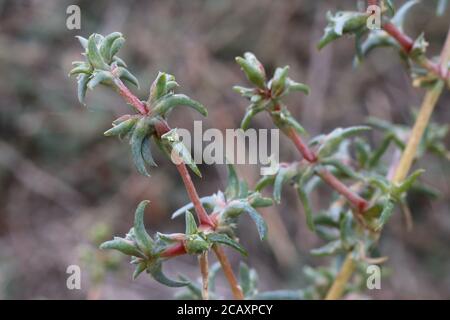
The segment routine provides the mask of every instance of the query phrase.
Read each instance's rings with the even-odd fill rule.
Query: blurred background
[[[312,135],[329,131],[337,126],[362,124],[369,115],[408,125],[412,123],[411,109],[419,106],[424,91],[412,88],[410,77],[391,50],[377,50],[358,68],[352,68],[354,45],[352,39],[344,39],[318,52],[315,46],[326,24],[326,10],[353,9],[356,1],[269,0],[151,1],[87,1],[0,0],[0,299],[171,299],[177,290],[164,287],[144,275],[135,281],[131,281],[132,269],[127,258],[98,250],[98,243],[115,235],[124,235],[131,226],[136,205],[145,198],[152,201],[145,218],[148,231],[179,232],[183,230],[184,220],[170,220],[170,213],[189,201],[177,171],[160,153],[155,152],[158,165],[149,179],[139,175],[133,166],[128,147],[117,139],[104,137],[102,133],[110,127],[111,121],[130,110],[119,97],[103,87],[87,95],[88,110],[79,104],[76,97],[76,80],[67,77],[73,60],[80,60],[81,47],[74,36],[121,31],[127,40],[120,54],[141,83],[140,97],[145,98],[150,84],[160,69],[175,75],[182,91],[207,106],[210,115],[203,122],[203,128],[238,128],[247,102],[231,90],[232,85],[247,83],[233,58],[247,51],[255,52],[271,73],[275,66],[290,64],[292,79],[311,85],[311,96],[293,95],[286,101],[292,112]],[[400,214],[396,214],[384,233],[380,246],[382,254],[390,257],[386,266],[391,274],[382,281],[382,289],[364,293],[373,298],[424,299],[450,298],[450,167],[447,161],[427,156],[416,165],[427,169],[424,180],[441,192],[441,197],[434,201],[419,197],[415,199],[413,208],[414,230],[407,232]],[[294,191],[286,187],[281,205],[262,210],[269,224],[269,240],[259,243],[255,226],[244,217],[239,228],[241,241],[251,254],[244,260],[259,272],[261,290],[299,288],[306,283],[301,271],[304,266],[328,265],[329,259],[311,257],[307,252],[321,243],[306,227],[301,207]],[[450,14],[437,18],[434,12],[436,1],[425,1],[413,10],[406,27],[407,33],[415,38],[423,29],[430,43],[429,52],[433,56],[439,52],[449,26]],[[201,165],[203,179],[193,178],[201,196],[225,187],[226,167]],[[167,274],[174,275],[181,272],[195,280],[199,275],[196,258],[183,257],[167,264]],[[188,109],[171,115],[172,126],[190,129],[199,116]],[[81,7],[81,30],[67,30],[66,25],[66,9],[72,3]],[[80,265],[82,273],[81,290],[67,290],[68,265]],[[448,123],[450,118],[448,91],[440,101],[433,119],[442,124]],[[252,186],[259,177],[258,166],[239,166],[238,170]],[[281,137],[281,160],[296,160],[296,153],[289,141]],[[258,116],[252,124],[258,128],[272,128],[269,118]],[[236,269],[241,257],[228,250],[232,264]],[[226,283],[220,278],[218,288],[228,295]],[[379,142],[379,136],[373,135],[373,142]],[[320,194],[314,200],[320,207]]]

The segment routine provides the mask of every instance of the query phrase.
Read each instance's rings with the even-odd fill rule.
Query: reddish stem
[[[383,25],[383,29],[399,43],[402,47],[405,52],[408,53],[410,52],[413,46],[414,42],[410,37],[405,34],[392,23],[390,22],[387,23]]]
[[[376,0],[368,0],[367,3],[368,1],[368,6],[377,5],[378,3],[378,1]]]
[[[176,166],[183,181],[189,197],[193,204],[199,221],[200,222],[200,226],[205,225],[215,229],[215,225],[212,220],[207,213],[202,204],[185,163],[181,162],[176,164]],[[159,137],[171,130],[165,121],[159,121],[155,126],[157,133]]]
[[[117,85],[119,94],[124,98],[127,103],[131,105],[140,113],[144,115],[148,113],[148,111],[146,105],[133,94],[125,85],[119,78],[115,78],[113,82]]]
[[[359,213],[364,212],[367,208],[369,204],[367,201],[351,190],[344,184],[332,174],[332,173],[325,169],[321,169],[318,174],[321,178],[338,192],[346,198],[353,206],[357,208]]]
[[[312,163],[317,161],[317,157],[314,153],[314,152],[310,150],[308,146],[305,144],[301,138],[294,129],[290,128],[288,132],[288,136],[293,142],[298,150],[307,161]]]

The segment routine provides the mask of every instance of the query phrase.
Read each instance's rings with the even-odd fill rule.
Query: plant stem
[[[291,128],[288,132],[288,136],[292,141],[300,153],[305,159],[306,160],[311,163],[317,161],[317,157],[311,149],[306,145],[298,134],[295,130]]]
[[[353,191],[344,184],[338,179],[329,171],[323,168],[318,173],[319,177],[335,189],[339,193],[345,197],[358,211],[359,213],[363,213],[368,207],[368,202],[357,194],[357,193]]]
[[[205,210],[201,202],[194,184],[193,183],[190,175],[184,162],[176,165],[184,184],[189,197],[193,204],[200,224],[206,225],[212,228],[215,228],[215,224]],[[220,246],[213,245],[213,249],[223,269],[227,279],[230,284],[233,294],[236,299],[242,300],[244,297],[235,277],[227,257]],[[139,112],[144,115],[149,112],[144,104],[125,86],[121,80],[117,78],[115,81],[120,95]],[[168,124],[164,121],[160,121],[155,127],[159,136],[171,130]],[[204,271],[201,265],[202,277]],[[202,285],[206,285],[204,281]],[[181,248],[176,248],[181,251]]]
[[[184,162],[181,163],[176,165],[178,171],[182,179],[189,197],[193,204],[196,212],[200,225],[207,225],[213,228],[216,226],[214,224],[204,208],[201,202],[196,189],[193,183],[190,175]]]
[[[389,22],[383,25],[383,29],[392,37],[396,40],[405,52],[407,54],[409,54],[413,48],[414,42],[410,37],[405,34],[396,26],[393,23]],[[412,59],[417,63],[429,71],[435,74],[439,77],[445,80],[449,75],[441,72],[441,70],[438,65],[425,57],[421,56]]]
[[[339,273],[336,277],[331,287],[327,293],[325,300],[335,300],[340,298],[345,288],[346,283],[347,283],[355,269],[356,265],[353,260],[352,255],[348,253],[342,265],[341,269]]]
[[[409,138],[408,142],[393,176],[392,180],[395,184],[401,182],[407,175],[411,167],[417,152],[417,149],[424,132],[429,122],[432,113],[443,90],[445,84],[440,80],[432,89],[428,90],[424,98],[423,102]],[[333,300],[338,299],[341,297],[346,285],[350,278],[355,268],[355,264],[350,253],[349,253],[336,278],[326,296],[326,300]],[[441,54],[441,60],[442,66],[437,69],[442,69],[442,67],[448,68],[447,64],[450,59],[450,30],[449,30],[445,44]]]
[[[243,300],[244,298],[242,291],[240,287],[234,274],[228,259],[223,250],[220,246],[216,245],[213,245],[213,249],[220,263],[226,277],[230,285],[233,295],[236,300]]]
[[[392,180],[395,183],[400,183],[404,179],[405,179],[409,171],[416,156],[418,146],[422,138],[424,132],[429,122],[431,115],[444,87],[444,83],[440,80],[433,88],[427,91],[415,123],[410,135],[408,143],[405,148]]]
[[[144,115],[148,113],[148,111],[146,105],[133,94],[118,77],[113,80],[117,87],[119,94],[124,98],[126,102],[132,106],[140,113]]]
[[[318,174],[327,184],[333,188],[342,195],[361,213],[367,208],[368,202],[353,191],[338,179],[330,172],[326,169],[322,168]],[[311,163],[315,163],[318,159],[317,155],[307,146],[295,130],[291,128],[287,133],[287,135],[293,142],[298,150],[305,160]]]
[[[396,26],[393,23],[389,22],[383,25],[383,29],[392,37],[396,40],[407,54],[410,52],[413,47],[414,42],[410,37],[405,34]]]
[[[193,204],[200,224],[204,224],[214,228],[214,224],[206,212],[201,203],[198,194],[188,171],[184,162],[177,164],[176,166],[183,181],[189,197]],[[119,94],[131,105],[139,112],[144,115],[148,113],[148,111],[144,103],[137,98],[125,85],[119,78],[115,78],[115,83],[118,89]],[[164,121],[160,121],[156,126],[157,132],[159,136],[171,130],[168,124]]]
[[[199,263],[202,279],[202,299],[205,300],[209,300],[209,294],[208,290],[209,280],[209,272],[208,257],[208,253],[206,250],[205,252],[200,255],[199,254],[198,260],[199,258]]]

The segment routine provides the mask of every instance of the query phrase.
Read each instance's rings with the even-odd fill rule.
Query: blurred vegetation
[[[419,105],[423,91],[411,88],[409,75],[403,69],[398,58],[389,51],[378,50],[357,70],[352,67],[353,41],[341,41],[318,52],[316,46],[324,28],[326,11],[335,8],[353,8],[354,1],[260,0],[158,1],[86,1],[0,0],[0,231],[0,299],[15,298],[88,298],[161,299],[172,298],[176,292],[144,277],[133,283],[130,276],[132,268],[125,260],[97,251],[97,244],[113,234],[125,234],[132,220],[134,209],[142,198],[153,202],[145,223],[151,230],[172,231],[183,228],[181,221],[169,221],[169,214],[189,201],[175,168],[155,151],[155,159],[161,169],[154,172],[150,179],[140,176],[134,169],[128,150],[114,139],[105,139],[102,134],[114,119],[128,110],[120,98],[101,88],[88,96],[89,114],[77,101],[74,80],[67,77],[71,61],[79,59],[79,43],[73,36],[120,31],[128,38],[122,53],[132,72],[141,80],[140,96],[145,97],[151,81],[160,70],[174,74],[186,93],[207,106],[210,115],[203,122],[203,128],[237,128],[247,105],[231,88],[244,82],[234,57],[251,50],[268,66],[289,64],[292,77],[312,87],[311,96],[296,95],[287,102],[295,116],[312,135],[341,126],[361,124],[370,116],[410,126],[414,118],[411,109]],[[392,274],[382,280],[382,290],[365,293],[374,298],[450,298],[450,183],[450,167],[447,161],[427,156],[417,165],[427,170],[424,180],[440,192],[440,198],[431,201],[426,197],[410,195],[414,227],[409,233],[399,214],[388,227],[381,243],[381,252],[390,257],[387,264]],[[259,272],[259,289],[295,289],[308,284],[301,271],[305,265],[325,265],[328,259],[311,257],[307,252],[321,243],[306,227],[295,191],[289,190],[278,207],[262,210],[269,225],[269,240],[260,244],[253,224],[242,225],[240,240],[251,254],[245,262]],[[448,28],[450,13],[438,18],[434,16],[435,4],[433,0],[414,10],[405,29],[414,39],[424,29],[432,52],[438,53]],[[203,179],[193,178],[201,196],[225,187],[226,166],[202,166]],[[66,289],[66,267],[76,263],[82,267],[82,290]],[[65,25],[66,7],[77,3],[81,9],[81,30],[68,30]],[[436,122],[446,125],[450,118],[450,95],[446,92],[433,117]],[[170,120],[177,126],[190,129],[199,118],[193,110],[175,115]],[[196,258],[186,257],[176,262],[191,280],[199,277]],[[241,166],[237,168],[251,185],[258,181],[259,167]],[[282,159],[294,160],[297,156],[288,141],[282,139]],[[228,289],[219,271],[216,293],[227,296]],[[256,117],[253,124],[261,128],[272,128],[269,118]],[[237,268],[240,257],[229,250],[233,264]],[[384,135],[376,132],[371,138],[379,143]],[[175,273],[169,262],[167,272]],[[171,196],[171,202],[164,197],[168,192]]]

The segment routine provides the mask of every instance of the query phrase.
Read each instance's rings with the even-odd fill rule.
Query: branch
[[[230,285],[233,295],[236,300],[243,300],[244,296],[240,287],[237,281],[230,264],[226,255],[221,247],[217,245],[213,245],[213,249],[221,265],[225,275]]]
[[[208,290],[209,280],[209,272],[208,257],[208,253],[206,250],[205,252],[200,255],[199,254],[198,260],[199,258],[199,263],[202,279],[202,299],[205,300],[209,300],[209,294]]]
[[[339,180],[330,172],[326,168],[322,168],[318,174],[320,178],[342,195],[361,213],[368,207],[368,202],[353,191],[343,183]],[[295,145],[297,149],[307,162],[313,163],[317,161],[318,159],[317,155],[305,144],[301,138],[295,130],[291,128],[287,133],[288,137],[292,140]]]
[[[425,96],[418,116],[416,120],[408,141],[396,170],[391,181],[398,183],[402,181],[407,175],[411,167],[417,152],[417,149],[424,132],[429,122],[431,115],[444,87],[444,83],[440,80],[432,89],[428,90]],[[325,299],[332,300],[338,299],[341,297],[346,285],[350,278],[355,268],[355,263],[351,257],[351,254],[349,253],[334,282],[327,294]],[[447,39],[441,54],[441,66],[437,69],[448,68],[447,64],[450,59],[450,29],[447,35]]]

